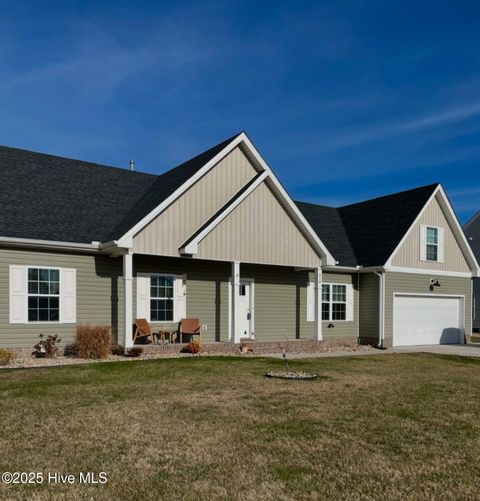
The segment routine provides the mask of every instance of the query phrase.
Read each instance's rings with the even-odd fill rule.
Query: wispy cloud
[[[79,31],[70,50],[64,51],[59,59],[54,58],[40,66],[16,73],[4,72],[0,85],[0,93],[5,94],[10,91],[17,92],[22,89],[61,88],[95,97],[98,93],[109,94],[125,81],[144,78],[148,76],[159,79],[187,68],[197,68],[202,65],[212,63],[218,50],[208,36],[203,36],[193,25],[173,26],[171,20],[160,22],[133,40],[123,40],[99,26],[90,26]]]
[[[333,137],[319,145],[319,150],[325,152],[374,142],[403,134],[410,133],[424,129],[445,125],[454,122],[456,122],[480,115],[480,102],[474,101],[468,104],[463,104],[422,115],[400,122],[388,122],[374,127],[360,129]]]

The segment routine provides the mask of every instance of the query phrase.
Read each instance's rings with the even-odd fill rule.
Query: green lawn
[[[244,358],[191,358],[96,364],[84,366],[0,372],[0,471],[69,472],[108,472],[107,485],[0,485],[2,499],[66,497],[92,499],[386,499],[473,499],[479,497],[478,463],[480,452],[480,359],[420,354],[395,354],[378,356],[326,358],[291,362],[292,367],[318,371],[324,378],[309,382],[272,380],[264,377],[265,371],[282,366],[279,360]]]

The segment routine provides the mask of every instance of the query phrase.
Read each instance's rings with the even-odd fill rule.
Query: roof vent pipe
[[[130,170],[133,171],[135,170],[135,160],[130,160],[129,162]]]

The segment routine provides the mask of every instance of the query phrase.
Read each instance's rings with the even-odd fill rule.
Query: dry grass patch
[[[207,358],[156,360],[10,372],[0,374],[1,408],[0,471],[54,471],[77,474],[81,471],[108,472],[109,478],[107,486],[0,486],[0,495],[7,498],[66,496],[103,499],[368,499],[475,498],[478,483],[474,465],[478,457],[480,394],[480,361],[464,358],[409,354],[293,361],[292,368],[318,372],[327,378],[316,381],[287,381],[264,378],[265,371],[281,367],[281,361],[260,359]]]

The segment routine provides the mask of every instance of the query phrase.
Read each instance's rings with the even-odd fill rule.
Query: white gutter
[[[348,266],[328,265],[324,265],[326,266],[322,266],[322,269],[326,271],[339,271],[356,272],[363,271],[361,266]]]
[[[43,248],[48,249],[71,250],[78,250],[90,252],[100,252],[100,242],[85,243],[67,242],[34,239],[30,239],[9,237],[0,237],[0,246],[13,246],[29,248]]]
[[[384,349],[385,311],[385,275],[383,271],[379,272],[377,271],[373,271],[379,278],[379,337],[378,348]]]

